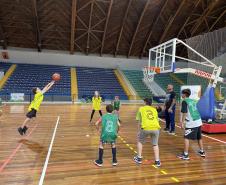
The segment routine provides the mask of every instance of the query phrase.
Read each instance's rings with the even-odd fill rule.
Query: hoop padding
[[[197,102],[197,107],[203,121],[204,120],[208,121],[210,119],[214,120],[215,118],[215,99],[214,88],[208,86],[202,97],[200,99],[198,103]]]

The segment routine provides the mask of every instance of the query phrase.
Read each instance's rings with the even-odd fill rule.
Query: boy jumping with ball
[[[116,141],[120,125],[118,118],[115,114],[112,114],[113,110],[113,106],[111,105],[107,105],[106,108],[107,114],[103,115],[95,124],[97,128],[98,132],[100,128],[100,122],[101,124],[100,140],[99,149],[99,155],[98,159],[94,161],[94,165],[95,164],[100,167],[103,165],[103,158],[104,148],[104,144],[111,144],[112,150],[112,165],[115,166],[117,165],[116,150]]]
[[[33,95],[34,93],[34,98],[30,105],[29,104],[28,113],[26,115],[27,118],[26,118],[21,127],[18,128],[18,133],[19,131],[20,135],[25,135],[28,128],[27,126],[26,126],[28,122],[32,120],[32,119],[36,117],[36,114],[39,109],[40,106],[44,98],[44,93],[45,93],[54,85],[55,81],[53,81],[51,82],[45,86],[42,90],[37,87],[32,89]]]

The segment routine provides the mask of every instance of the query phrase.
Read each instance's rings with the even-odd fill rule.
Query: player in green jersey
[[[115,98],[112,102],[112,104],[114,109],[114,113],[118,116],[119,122],[121,122],[119,118],[119,110],[121,106],[121,102],[120,101],[119,96],[115,96]]]
[[[101,167],[103,163],[104,144],[111,144],[112,150],[112,165],[115,166],[117,165],[116,150],[116,140],[117,138],[120,125],[117,115],[113,114],[112,115],[113,110],[113,106],[111,105],[107,105],[106,108],[107,113],[100,118],[96,123],[97,130],[100,131],[100,135],[99,154],[99,158],[93,162],[98,166]],[[101,130],[100,127],[100,123],[101,125]]]
[[[195,140],[198,142],[199,148],[198,152],[197,152],[201,157],[205,157],[205,152],[203,148],[202,136],[201,125],[202,127],[202,122],[200,114],[197,108],[197,101],[190,98],[189,98],[191,94],[191,90],[189,89],[184,89],[182,92],[182,96],[183,100],[181,106],[181,115],[180,126],[183,130],[184,128],[184,149],[183,153],[178,155],[178,157],[184,160],[188,160],[190,159],[189,156],[188,151],[189,153],[189,141],[191,140]]]

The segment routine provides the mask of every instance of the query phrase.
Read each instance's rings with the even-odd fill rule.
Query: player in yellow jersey
[[[155,157],[155,161],[154,165],[155,165],[158,167],[162,166],[161,165],[159,155],[159,149],[158,142],[160,130],[161,127],[160,126],[158,118],[158,113],[156,108],[152,106],[152,99],[146,98],[144,99],[145,105],[145,106],[140,107],[138,113],[137,111],[136,120],[139,121],[138,128],[138,140],[137,145],[138,151],[138,155],[134,157],[134,161],[138,164],[141,164],[142,162],[142,152],[143,144],[144,144],[147,137],[150,136],[151,138],[152,143]]]
[[[95,90],[94,95],[92,98],[92,111],[90,119],[90,124],[94,115],[95,111],[99,111],[100,116],[102,117],[102,113],[101,108],[102,98],[97,90],[96,92]]]
[[[40,106],[42,102],[44,97],[44,93],[45,93],[54,85],[55,81],[53,81],[51,82],[45,86],[42,90],[37,87],[32,89],[32,91],[34,94],[34,98],[30,105],[29,104],[28,113],[26,115],[27,118],[26,118],[21,127],[18,128],[18,132],[22,135],[26,134],[28,127],[25,125],[34,118],[36,117],[36,114],[39,109]]]

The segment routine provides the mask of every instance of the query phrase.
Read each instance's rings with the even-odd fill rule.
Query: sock
[[[102,161],[103,161],[103,155],[104,149],[100,148],[99,149],[99,160]]]
[[[117,162],[116,155],[116,148],[112,148],[112,155],[114,163],[116,160]]]
[[[204,150],[202,149],[200,149],[200,152],[204,152]]]
[[[184,152],[184,155],[188,155],[188,152]]]

